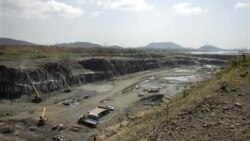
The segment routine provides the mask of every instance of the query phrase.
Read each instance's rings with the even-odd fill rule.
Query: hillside
[[[68,47],[82,47],[86,48],[99,47],[103,47],[100,45],[88,42],[74,42],[72,43],[67,43],[55,44],[55,46]]]
[[[8,38],[0,38],[0,45],[35,45],[34,43],[26,42],[28,41],[19,40]]]
[[[196,50],[200,51],[207,51],[211,52],[220,51],[223,49],[210,45],[205,45],[203,46],[202,46]]]
[[[160,49],[183,49],[183,47],[179,45],[172,42],[154,42],[156,43],[151,43],[146,46],[145,48]]]

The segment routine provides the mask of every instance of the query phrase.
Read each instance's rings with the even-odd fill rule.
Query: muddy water
[[[136,85],[137,90],[141,93],[141,94],[146,92],[151,89],[158,88],[159,88],[159,92],[155,93],[172,96],[180,92],[184,89],[189,85],[193,83],[198,82],[204,79],[205,75],[207,77],[211,76],[213,70],[214,70],[220,67],[219,66],[211,65],[203,65],[205,66],[200,66],[196,68],[190,67],[186,67],[176,68],[169,72],[164,75],[158,76],[152,76],[142,81]]]

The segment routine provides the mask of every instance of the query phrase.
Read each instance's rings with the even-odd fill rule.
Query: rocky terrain
[[[171,140],[175,141],[178,140],[240,140],[242,141],[249,140],[250,136],[250,102],[249,104],[250,98],[250,73],[250,62],[249,62],[236,67],[231,70],[226,69],[222,74],[216,76],[213,81],[214,83],[212,87],[208,86],[200,85],[201,89],[205,89],[202,87],[209,87],[201,99],[197,101],[197,96],[195,101],[185,108],[175,116],[172,118],[158,122],[153,122],[148,128],[140,130],[135,134],[131,137],[125,138],[132,141],[137,140],[149,141],[154,140],[160,141]],[[154,115],[150,115],[152,117],[146,120],[158,121],[159,117],[165,116],[169,116],[164,113],[164,109],[160,112],[158,112]],[[199,90],[199,93],[204,93],[204,90]],[[188,99],[189,96],[185,96],[184,99]],[[206,83],[204,85],[210,85],[212,84]],[[192,96],[192,91],[188,94]],[[193,90],[193,95],[197,95]],[[168,111],[171,112],[171,107]]]
[[[32,92],[32,88],[27,76],[26,73],[27,72],[36,86],[40,92],[45,93],[51,92],[64,89],[69,85],[83,84],[95,81],[109,79],[116,76],[124,75],[141,71],[166,67],[174,67],[180,65],[208,64],[225,64],[226,60],[202,59],[188,59],[185,57],[180,57],[173,60],[152,59],[125,58],[94,58],[86,59],[78,61],[48,60],[39,60],[31,61],[33,60],[9,61],[1,61],[0,66],[0,98],[7,99],[12,99],[19,98],[23,95],[30,95]]]
[[[78,141],[83,140],[138,140],[142,139],[155,140],[159,140],[155,136],[154,132],[161,132],[165,135],[161,129],[167,128],[170,124],[164,123],[164,112],[158,113],[170,99],[174,99],[176,94],[192,87],[198,87],[202,80],[207,79],[220,70],[233,56],[220,57],[216,56],[205,56],[176,55],[167,57],[153,57],[149,58],[145,57],[94,57],[63,60],[65,59],[50,59],[46,58],[40,59],[3,59],[0,63],[0,126],[0,140],[6,141],[13,140],[35,140],[39,141],[60,140]],[[109,105],[115,107],[115,110],[101,119],[97,127],[93,128],[83,125],[77,123],[79,116],[83,115],[87,113],[98,106],[106,106]],[[34,96],[34,91],[28,79],[26,72],[29,74],[33,83],[38,90],[42,98],[42,103],[31,103]],[[44,126],[37,126],[38,121],[44,106],[46,106],[46,113],[49,119]],[[139,126],[142,120],[150,126],[149,130],[141,132],[134,130],[133,126]],[[130,139],[119,138],[122,132],[124,134],[123,129],[127,129],[139,136],[126,136]],[[72,126],[79,126],[79,132],[72,131]],[[71,88],[71,93],[65,93],[68,84]],[[159,123],[153,123],[159,118],[163,125],[158,127]],[[243,105],[243,102],[239,101],[238,105]],[[169,106],[174,107],[179,108],[179,105]],[[165,140],[165,136],[159,139]],[[152,122],[152,125],[148,124]]]
[[[248,89],[242,88],[244,89],[234,89],[228,92],[223,92],[219,94],[215,97],[205,99],[200,103],[196,106],[192,108],[187,110],[179,115],[169,123],[165,123],[158,127],[155,127],[152,131],[144,133],[130,140],[138,140],[142,139],[151,140],[174,140],[219,140],[248,140],[250,137],[250,122],[249,120],[250,116],[249,109],[250,111],[250,106],[249,102],[250,98],[249,87]]]

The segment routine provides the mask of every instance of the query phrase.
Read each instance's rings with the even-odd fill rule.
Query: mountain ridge
[[[37,44],[22,40],[20,40],[9,38],[0,38],[0,45],[37,45]]]
[[[54,46],[70,47],[83,47],[87,48],[94,47],[103,47],[101,45],[89,42],[85,42],[77,41],[79,42],[66,43],[54,44]]]
[[[184,47],[180,45],[173,42],[154,42],[150,43],[146,46],[143,48],[147,48],[162,49],[186,49]]]
[[[197,49],[186,47],[184,47],[176,43],[172,42],[151,42],[145,46],[137,47],[134,48],[137,49],[155,49],[174,50],[182,50],[186,51],[188,50],[199,51],[212,52],[216,51],[220,51],[224,50],[220,48],[212,45],[204,45]],[[62,43],[52,44],[52,46],[66,47],[87,48],[98,47],[117,48],[123,48],[120,46],[116,45],[108,46],[104,46],[94,43],[89,42],[77,41],[78,42]],[[8,38],[2,37],[4,38],[0,38],[0,45],[40,45],[34,43],[22,40],[12,39],[13,38]]]
[[[220,51],[224,50],[220,48],[212,45],[204,45],[202,46],[196,50],[203,51],[212,51],[210,52],[216,51]]]

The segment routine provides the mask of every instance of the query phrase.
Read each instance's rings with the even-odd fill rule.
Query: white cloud
[[[238,2],[235,6],[235,8],[250,8],[250,3],[246,3]]]
[[[86,2],[86,0],[76,0],[77,3],[81,5],[84,5]]]
[[[56,1],[56,0],[10,0],[3,0],[5,1],[1,1],[2,5],[1,15],[5,15],[18,16],[32,18],[41,18],[48,17],[54,15],[58,15],[68,17],[76,17],[81,15],[83,11],[81,9],[68,5],[65,3]]]
[[[156,16],[160,16],[162,14],[160,12],[156,12],[155,15]]]
[[[179,3],[172,6],[172,8],[176,13],[181,14],[187,15],[188,14],[197,14],[204,13],[208,11],[207,9],[203,9],[200,7],[191,7],[189,3],[185,2],[181,3]]]
[[[99,17],[102,13],[102,11],[96,11],[92,13],[91,16],[91,17],[96,18],[94,17]]]
[[[138,11],[136,12],[143,11],[150,11],[154,9],[153,6],[152,6],[149,4],[144,0],[99,0],[98,3],[99,6],[105,8],[109,8],[117,10],[132,11]]]

